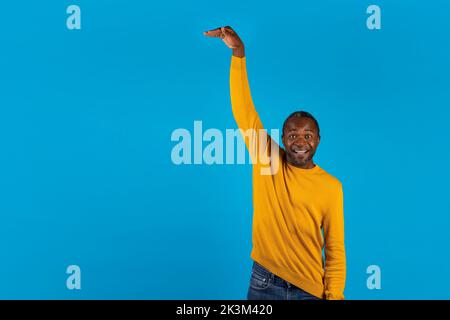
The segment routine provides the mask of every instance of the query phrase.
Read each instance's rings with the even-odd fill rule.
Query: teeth
[[[294,150],[295,153],[305,153],[309,150]]]

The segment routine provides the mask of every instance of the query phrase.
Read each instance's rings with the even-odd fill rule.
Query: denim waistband
[[[294,287],[296,286],[292,284],[272,273],[261,265],[255,261],[254,260],[253,266],[253,270],[265,277],[266,277],[271,280],[271,281],[274,285],[288,287]]]

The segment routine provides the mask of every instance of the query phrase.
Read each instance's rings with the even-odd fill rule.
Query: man
[[[313,162],[313,158],[320,141],[319,125],[312,115],[301,110],[288,116],[283,126],[282,139],[284,149],[280,148],[269,136],[266,143],[272,148],[261,146],[261,140],[253,136],[245,141],[253,160],[256,148],[270,154],[271,161],[280,160],[279,168],[270,175],[261,174],[259,169],[263,164],[253,161],[253,204],[254,208],[252,241],[253,245],[251,256],[254,261],[247,298],[260,300],[265,299],[328,299],[343,300],[346,275],[346,261],[344,240],[343,193],[341,183]],[[232,51],[230,78],[230,89],[233,115],[242,132],[250,130],[260,131],[263,127],[252,101],[247,75],[245,51],[243,42],[231,27],[222,27],[203,33],[209,37],[219,37]],[[322,254],[324,248],[325,262]]]

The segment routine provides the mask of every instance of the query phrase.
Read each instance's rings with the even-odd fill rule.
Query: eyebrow
[[[307,131],[310,132],[315,133],[315,131],[310,129],[306,129],[303,131]],[[297,131],[297,129],[291,129],[287,131],[289,132],[288,133]]]

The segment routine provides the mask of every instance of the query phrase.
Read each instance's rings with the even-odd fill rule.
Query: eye
[[[290,139],[295,139],[296,137],[296,135],[292,135],[292,134],[287,137]]]
[[[306,141],[307,139],[308,141],[311,137],[311,135],[307,134],[305,136]]]

